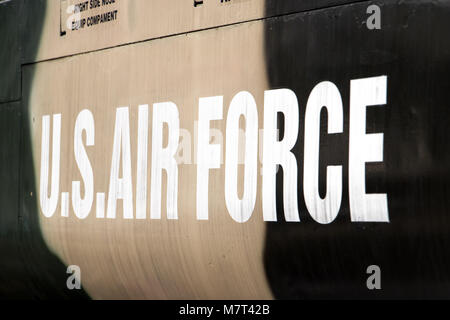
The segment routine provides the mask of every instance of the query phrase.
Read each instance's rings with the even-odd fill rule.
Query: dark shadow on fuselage
[[[36,202],[37,180],[33,165],[29,111],[31,107],[28,100],[29,92],[22,92],[20,99],[10,113],[10,124],[1,129],[3,137],[15,140],[10,143],[2,138],[2,152],[8,152],[8,157],[2,157],[2,167],[11,167],[17,174],[1,174],[8,179],[2,182],[0,191],[2,195],[9,195],[2,205],[2,221],[8,222],[0,226],[1,232],[0,239],[1,243],[0,272],[0,298],[5,299],[90,299],[84,290],[68,290],[66,283],[67,279],[70,275],[66,273],[68,267],[47,247],[40,228],[39,218],[40,212]],[[22,57],[17,68],[21,68],[23,57],[33,58],[37,52],[46,11],[46,2],[41,0],[26,1],[22,0],[4,4],[14,6],[14,14],[8,15],[6,20],[2,21],[3,27],[10,29],[19,28],[16,41],[17,46],[3,49],[12,51],[14,55]],[[22,88],[31,88],[33,77],[31,72],[26,79],[22,79]],[[11,77],[3,74],[2,81],[10,81]],[[1,65],[12,63],[8,58],[4,60]]]

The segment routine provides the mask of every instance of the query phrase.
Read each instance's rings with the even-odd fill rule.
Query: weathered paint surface
[[[9,297],[126,298],[361,298],[448,297],[450,274],[448,203],[449,183],[448,120],[449,82],[445,72],[449,63],[450,44],[447,38],[449,6],[445,1],[381,1],[381,30],[369,30],[367,24],[369,1],[281,1],[233,0],[226,4],[209,0],[195,9],[190,1],[117,1],[105,7],[80,12],[84,18],[110,10],[118,10],[117,19],[73,32],[61,27],[64,6],[74,1],[13,1],[0,4],[1,34],[0,64],[5,72],[0,75],[1,174],[0,256],[0,296]],[[235,170],[226,163],[236,157],[229,115],[233,97],[244,90],[254,98],[237,99],[251,123],[239,120],[239,127],[251,130],[276,125],[289,145],[278,147],[258,134],[256,172],[238,165],[236,180],[227,180]],[[157,194],[151,180],[169,161],[159,163],[152,151],[172,143],[166,137],[176,123],[191,137],[190,162],[178,165],[177,194],[164,173]],[[54,125],[61,119],[59,180],[55,201],[49,198],[55,183],[42,184],[42,168],[48,167],[42,142],[51,147]],[[116,168],[120,175],[127,161],[114,162],[114,140],[119,128],[125,133],[129,123],[130,183],[111,183]],[[266,89],[290,89],[274,102],[285,102],[291,91],[299,106],[285,119],[269,118]],[[80,195],[86,194],[83,174],[89,171],[79,142],[83,143],[93,171],[93,198],[91,210],[82,211],[84,201],[74,198],[74,181],[81,181]],[[81,267],[83,291],[66,289],[67,265]],[[366,121],[352,111],[351,101],[367,100],[373,87],[377,107],[367,107]],[[366,268],[378,264],[382,273],[382,290],[368,290]],[[278,158],[286,163],[275,179],[267,180],[261,160]],[[209,128],[195,122],[204,117],[211,117],[210,127],[223,133],[223,139],[209,141],[196,133]],[[377,194],[377,205],[364,207],[350,195],[364,187],[368,194]],[[371,86],[352,96],[351,87],[364,77]],[[116,211],[111,209],[111,196],[122,195],[131,189],[131,201],[117,200]],[[352,140],[352,131],[378,135],[378,140]],[[362,164],[354,159],[376,159],[364,166],[365,182],[355,173]],[[195,143],[212,144],[198,158]],[[49,149],[49,178],[55,164],[54,149]],[[176,104],[178,119],[171,104],[160,105],[160,116],[156,116],[154,102]],[[325,101],[331,104],[319,115],[313,109]],[[235,192],[251,200],[239,202],[230,201]],[[200,116],[201,97],[217,97],[207,101]],[[171,125],[163,126],[154,119],[170,119]],[[214,142],[222,149],[219,158],[215,158]],[[154,200],[161,198],[160,220]],[[43,126],[49,128],[49,141],[45,143]],[[263,148],[282,152],[264,156]],[[199,174],[197,163],[210,168]],[[311,93],[320,82],[316,101]],[[216,104],[223,95],[223,107],[220,111]],[[253,157],[251,137],[247,156]],[[18,14],[29,17],[16,24]],[[170,205],[178,203],[176,215]],[[237,190],[230,191],[237,180]],[[275,200],[271,187],[276,186]]]
[[[151,161],[154,103],[170,101],[177,105],[180,113],[180,126],[191,133],[191,140],[195,139],[195,122],[198,118],[198,97],[223,94],[225,116],[232,97],[242,89],[254,92],[258,105],[263,105],[263,91],[267,86],[265,74],[263,47],[263,26],[260,22],[241,25],[175,37],[40,63],[24,68],[24,76],[34,73],[33,87],[24,87],[28,93],[30,123],[36,176],[40,178],[41,158],[42,117],[46,115],[61,114],[61,147],[60,192],[72,192],[72,181],[81,179],[73,151],[74,123],[81,110],[89,108],[95,120],[95,145],[86,149],[93,167],[95,192],[105,193],[108,200],[117,108],[128,106],[131,145],[132,191],[136,190],[137,177],[143,173],[137,171],[138,106],[149,104],[148,181],[147,203],[150,201]],[[150,205],[147,205],[146,220],[124,220],[122,200],[117,201],[116,219],[97,219],[94,208],[85,220],[78,219],[70,208],[69,218],[61,217],[61,200],[53,218],[40,217],[41,228],[49,246],[69,265],[79,265],[83,271],[83,286],[92,297],[103,298],[125,297],[132,298],[270,298],[271,294],[266,283],[262,261],[264,241],[264,221],[256,218],[245,224],[239,225],[228,216],[224,198],[224,167],[210,172],[209,221],[199,222],[196,218],[195,186],[197,167],[193,162],[194,151],[192,146],[192,161],[178,166],[178,220],[166,220],[166,181],[162,188],[162,220],[150,220]],[[210,124],[225,133],[225,121],[215,121]],[[108,209],[111,205],[106,201],[103,206]],[[85,249],[84,243],[90,243],[89,250]]]

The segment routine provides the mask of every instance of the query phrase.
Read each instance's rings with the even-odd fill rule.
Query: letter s
[[[89,110],[85,109],[80,112],[77,118],[74,131],[74,151],[75,159],[81,174],[85,188],[85,192],[84,199],[81,198],[80,181],[72,181],[72,204],[75,215],[80,219],[85,219],[90,213],[93,201],[94,187],[93,171],[82,140],[82,134],[84,130],[86,133],[86,146],[93,146],[95,138],[95,127],[93,115]]]

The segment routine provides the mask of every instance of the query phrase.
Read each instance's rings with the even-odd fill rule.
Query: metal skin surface
[[[343,164],[344,188],[341,210],[333,224],[323,226],[316,224],[307,213],[303,200],[298,201],[302,224],[267,223],[264,265],[274,295],[279,298],[448,298],[450,289],[449,220],[449,193],[450,189],[448,108],[450,83],[446,74],[450,63],[450,42],[444,30],[448,30],[450,7],[447,1],[388,1],[380,4],[382,15],[381,30],[366,29],[364,14],[368,4],[363,3],[274,19],[266,23],[266,54],[270,87],[289,87],[295,91],[300,102],[300,118],[304,118],[305,104],[313,86],[324,79],[334,82],[341,92],[344,108],[344,134],[326,135],[326,113],[322,112],[322,128],[320,151],[320,184],[322,195],[325,191],[326,165]],[[366,188],[368,193],[387,193],[390,223],[350,223],[348,188],[349,109],[350,79],[380,75],[388,75],[387,104],[380,108],[367,108],[367,133],[384,132],[384,163],[366,164]],[[378,265],[382,271],[382,290],[367,290],[364,282],[367,278],[366,269],[369,265]],[[303,159],[303,146],[304,132],[300,131],[295,153],[299,162]],[[303,179],[301,169],[298,182]],[[279,178],[277,186],[283,185]]]
[[[196,8],[182,0],[176,5],[159,2],[121,0],[110,6],[119,10],[119,20],[93,28],[60,34],[62,12],[59,1],[14,0],[0,4],[0,42],[9,44],[0,48],[0,131],[0,180],[0,298],[127,299],[317,299],[450,298],[450,222],[448,216],[450,184],[449,117],[450,81],[446,74],[450,64],[450,42],[448,38],[450,7],[449,1],[375,1],[381,10],[381,30],[367,29],[369,1],[232,0],[224,4],[210,0]],[[298,99],[299,129],[293,152],[297,162],[297,197],[300,222],[285,222],[282,167],[276,177],[277,222],[263,221],[262,165],[258,154],[256,203],[250,220],[240,224],[231,218],[225,200],[225,163],[209,172],[209,220],[201,221],[196,218],[197,158],[195,146],[191,152],[193,163],[178,164],[178,220],[167,219],[167,177],[162,175],[161,219],[150,219],[150,189],[154,125],[153,103],[171,101],[178,107],[180,127],[190,133],[195,145],[200,97],[223,96],[223,119],[211,121],[211,128],[223,132],[222,159],[226,157],[227,116],[233,97],[240,91],[249,91],[256,101],[259,130],[264,124],[264,91],[283,88],[292,90]],[[366,164],[366,192],[387,194],[390,223],[351,222],[349,192],[350,80],[379,76],[387,76],[387,103],[381,107],[367,107],[367,133],[383,133],[383,162]],[[309,213],[304,200],[303,175],[306,107],[311,90],[322,81],[334,82],[343,100],[343,133],[327,135],[328,114],[322,110],[320,117],[319,184],[320,196],[325,197],[327,166],[342,165],[342,198],[338,217],[329,224],[318,224]],[[123,200],[118,200],[116,219],[96,218],[97,193],[105,193],[107,210],[117,108],[128,106],[134,219],[124,219]],[[74,154],[74,129],[77,116],[87,108],[95,120],[95,144],[86,148],[94,173],[94,203],[87,219],[76,218],[69,200],[68,218],[63,216],[62,193],[72,193],[72,181],[82,180]],[[61,114],[61,162],[57,209],[51,218],[44,217],[40,201],[41,155],[44,117],[49,115],[52,128],[55,114]],[[149,104],[146,219],[136,219],[138,168],[139,105]],[[82,290],[69,290],[66,284],[68,265],[80,266]],[[366,283],[370,264],[381,268],[381,290],[368,290]],[[289,120],[280,116],[277,122],[281,140]],[[243,165],[239,166],[237,193],[243,193]],[[258,153],[264,144],[259,136]]]

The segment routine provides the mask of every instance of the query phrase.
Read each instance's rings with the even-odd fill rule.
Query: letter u
[[[50,116],[48,115],[43,116],[42,121],[42,132],[41,155],[40,186],[40,203],[42,212],[46,218],[52,217],[57,208],[59,192],[60,159],[60,148],[61,126],[61,114],[55,114],[53,117],[53,127],[52,150],[52,162],[51,185],[51,189],[50,198],[48,195],[49,171],[50,147]]]

